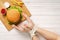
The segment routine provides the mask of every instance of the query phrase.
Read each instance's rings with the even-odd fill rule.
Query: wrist
[[[37,35],[35,34],[38,29],[38,26],[35,25],[31,31],[29,32],[32,38],[34,35]]]

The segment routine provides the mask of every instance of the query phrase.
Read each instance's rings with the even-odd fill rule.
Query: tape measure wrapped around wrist
[[[32,38],[34,35],[37,35],[35,34],[38,28],[38,26],[36,24],[30,32],[29,32]]]

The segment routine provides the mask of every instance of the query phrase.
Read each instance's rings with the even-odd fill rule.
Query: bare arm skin
[[[60,40],[60,36],[56,34],[43,29],[39,28],[38,30],[37,28],[37,32],[45,38],[45,39],[50,40]]]
[[[35,34],[32,38],[32,40],[39,40],[39,37],[36,35]]]

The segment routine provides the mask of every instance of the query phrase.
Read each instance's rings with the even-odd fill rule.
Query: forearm
[[[39,28],[37,31],[38,33],[48,40],[57,40],[58,35],[56,35],[56,34],[43,29]]]

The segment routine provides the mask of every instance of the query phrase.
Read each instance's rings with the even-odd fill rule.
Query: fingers
[[[15,26],[17,25],[12,25],[12,27],[17,29],[20,30],[19,27]]]
[[[21,26],[24,30],[26,32],[28,32],[32,29],[28,28],[27,24],[22,25]]]
[[[32,30],[32,27],[30,27],[26,24],[24,24],[25,27],[31,30]]]
[[[20,31],[24,31],[23,28],[19,27],[15,25],[12,25],[12,27],[13,27]]]
[[[27,16],[23,11],[22,16],[26,18],[27,18]]]
[[[30,18],[24,13],[21,14],[26,18],[28,22],[31,22]]]
[[[24,13],[21,14],[27,19],[28,23],[28,27],[30,27],[32,29],[34,25],[34,24],[30,18]]]
[[[19,25],[15,26],[17,25],[12,25],[12,27],[13,27],[20,31],[25,32],[29,32],[31,30],[30,27],[29,28],[27,24],[21,24]]]
[[[27,21],[31,24],[33,24],[32,20],[24,13],[21,14],[27,19]]]
[[[29,32],[31,30],[29,29],[25,26],[23,26],[23,30],[24,28],[25,32]]]
[[[28,29],[32,30],[33,26],[34,26],[34,24],[30,18],[24,13],[22,13],[25,18],[27,19],[28,23],[29,24],[24,26],[27,26]]]
[[[22,24],[18,25],[18,27],[20,27],[25,31],[23,32],[28,32],[33,29],[26,24],[20,23]]]

